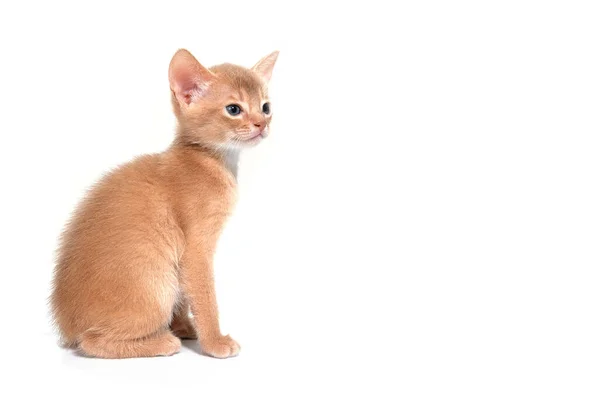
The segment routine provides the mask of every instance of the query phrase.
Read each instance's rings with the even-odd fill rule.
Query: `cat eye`
[[[270,103],[266,103],[262,105],[262,110],[264,114],[269,115],[271,111],[270,108]]]
[[[239,115],[241,112],[241,108],[239,105],[235,104],[230,104],[225,107],[227,111],[230,115],[235,116]]]

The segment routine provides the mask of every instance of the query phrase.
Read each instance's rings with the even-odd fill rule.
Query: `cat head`
[[[169,77],[173,107],[179,126],[177,141],[186,144],[195,144],[219,149],[251,147],[255,145],[268,135],[272,112],[267,87],[279,52],[274,52],[260,60],[252,69],[230,64],[224,64],[205,69],[187,50],[181,49],[174,54],[169,69]]]

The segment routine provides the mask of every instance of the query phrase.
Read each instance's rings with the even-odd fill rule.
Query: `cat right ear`
[[[251,69],[258,74],[262,78],[264,82],[268,83],[270,81],[272,73],[274,66],[280,52],[276,51],[264,57],[256,64]]]
[[[171,61],[169,68],[169,78],[170,86],[178,101],[182,105],[188,105],[202,96],[208,88],[215,76],[209,70],[202,66],[190,52],[184,49],[181,49],[176,52]]]

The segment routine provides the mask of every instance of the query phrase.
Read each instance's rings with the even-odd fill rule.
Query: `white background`
[[[0,8],[0,110],[2,274],[2,353],[3,379],[1,398],[24,398],[40,390],[44,398],[221,398],[499,399],[596,399],[600,396],[599,253],[600,227],[600,14],[596,2],[565,1],[269,2],[256,0],[196,2],[29,2],[3,2]],[[192,344],[170,359],[101,360],[80,358],[56,346],[46,307],[57,235],[85,189],[105,171],[141,153],[162,151],[171,141],[175,122],[170,109],[167,69],[172,54],[180,47],[189,48],[206,66],[227,61],[249,66],[273,50],[282,51],[270,86],[274,117],[269,140],[244,154],[240,171],[238,207],[222,239],[216,262],[218,292],[223,328],[242,344],[242,353],[235,359],[217,360],[198,355]]]

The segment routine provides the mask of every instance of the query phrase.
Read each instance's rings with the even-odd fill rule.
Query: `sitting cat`
[[[187,50],[179,50],[170,62],[169,75],[173,108],[178,121],[178,129],[172,145],[163,153],[141,156],[109,173],[93,186],[77,209],[61,237],[51,299],[52,312],[64,343],[89,356],[107,358],[145,357],[174,354],[180,350],[181,338],[197,338],[204,353],[217,358],[236,356],[241,348],[231,337],[222,335],[219,327],[212,264],[216,243],[235,201],[237,163],[240,150],[257,144],[267,136],[272,115],[267,88],[278,53],[273,53],[263,58],[251,70],[228,63],[205,69]]]

